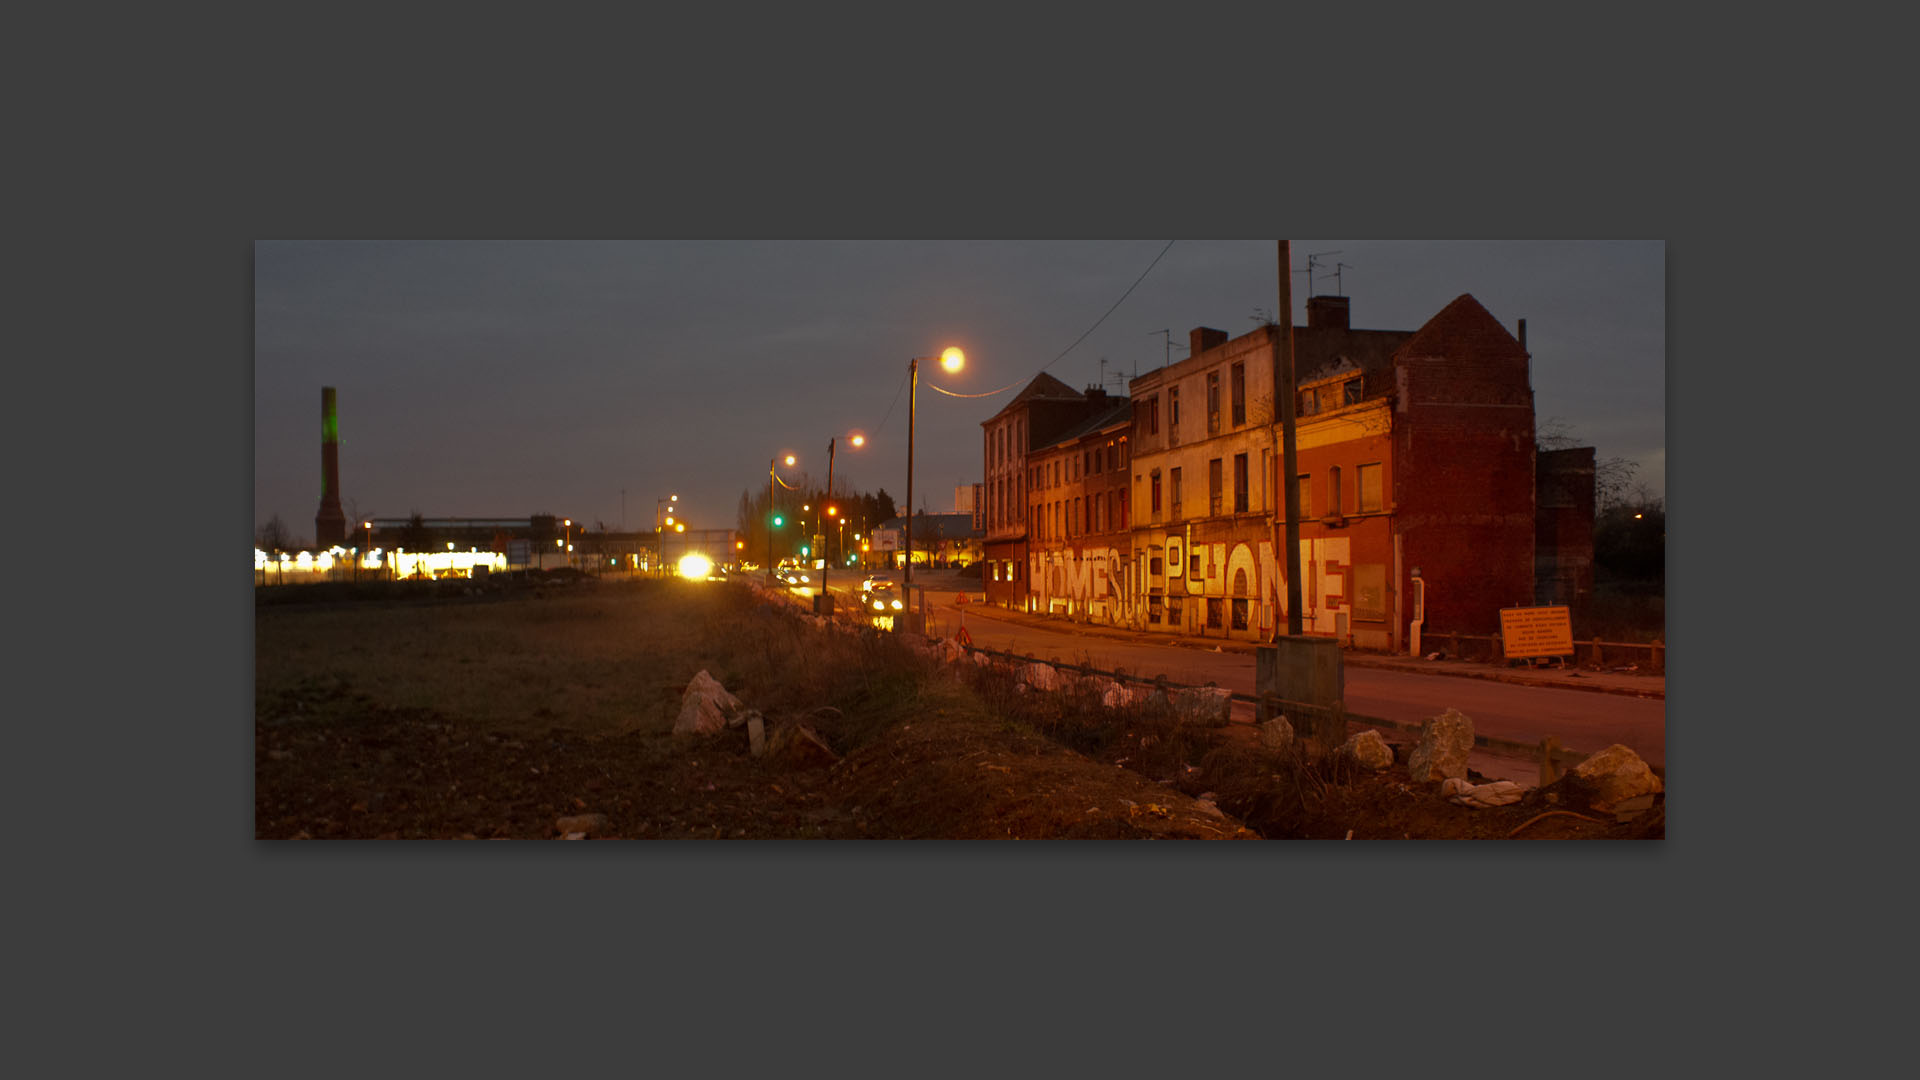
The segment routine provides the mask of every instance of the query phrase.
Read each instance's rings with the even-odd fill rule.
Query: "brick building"
[[[1022,608],[1028,604],[1024,583],[1029,570],[1028,457],[1033,446],[1046,446],[1067,430],[1111,406],[1103,391],[1097,398],[1077,392],[1060,380],[1042,372],[994,416],[983,422],[984,456],[985,557],[984,590],[987,602]]]
[[[1467,633],[1493,632],[1499,608],[1535,603],[1536,551],[1552,548],[1543,572],[1577,565],[1578,553],[1563,559],[1561,538],[1578,536],[1579,469],[1552,467],[1568,503],[1547,534],[1537,520],[1533,411],[1526,350],[1477,301],[1463,294],[1416,331],[1353,330],[1346,297],[1311,297],[1306,325],[1294,328],[1303,630],[1364,648],[1398,649],[1406,639],[1412,573],[1418,568],[1426,587],[1425,626]],[[988,581],[989,598],[1030,608],[1174,633],[1258,639],[1286,626],[1281,476],[1272,376],[1279,329],[1269,325],[1237,338],[1206,327],[1192,331],[1190,357],[1132,380],[1128,428],[1111,428],[1094,416],[1033,439],[1028,448],[1031,498],[1021,544],[989,545],[989,559],[1022,559],[1026,573]],[[1116,478],[1091,471],[1093,443],[1128,459],[1119,479],[1128,489],[1116,529],[1106,525],[1107,505],[1094,509]],[[1591,482],[1585,512],[1590,563]]]
[[[1121,587],[1129,555],[1131,400],[1109,397],[1104,390],[1090,389],[1085,395],[1090,405],[1105,407],[1044,446],[1030,450],[1028,473],[1030,574],[1025,606],[1030,610],[1054,612],[1077,619],[1119,622],[1125,607]]]

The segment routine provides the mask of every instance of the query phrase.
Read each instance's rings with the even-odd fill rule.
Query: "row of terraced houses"
[[[1583,602],[1592,587],[1593,449],[1537,452],[1524,319],[1513,335],[1471,295],[1462,295],[1414,331],[1352,330],[1348,297],[1311,297],[1305,325],[1294,328],[1302,629],[1360,648],[1401,649],[1416,616],[1428,631],[1493,633],[1501,607]],[[1075,389],[1043,373],[984,425],[986,601],[1008,607],[1175,634],[1260,639],[1287,627],[1281,437],[1273,391],[1279,327],[1268,325],[1236,338],[1204,326],[1191,331],[1189,358],[1131,379],[1127,397]],[[1424,584],[1416,612],[1415,576]]]

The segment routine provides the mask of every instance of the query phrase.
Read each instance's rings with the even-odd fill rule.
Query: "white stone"
[[[724,729],[728,716],[741,709],[742,702],[730,693],[706,671],[702,669],[690,682],[683,696],[682,708],[673,728],[674,734],[709,734]]]
[[[1041,663],[1030,663],[1022,670],[1022,678],[1024,682],[1038,690],[1051,691],[1058,687],[1057,671],[1049,665]]]
[[[1368,729],[1355,733],[1340,749],[1365,768],[1377,771],[1389,768],[1393,762],[1393,752],[1377,730]]]
[[[1572,774],[1595,791],[1592,808],[1607,811],[1617,804],[1639,796],[1660,793],[1663,789],[1662,781],[1636,752],[1622,744],[1614,744],[1588,757],[1572,770]]]
[[[1198,687],[1174,691],[1169,696],[1171,704],[1179,716],[1185,719],[1214,726],[1225,725],[1229,720],[1231,701],[1231,690],[1219,687]]]
[[[1291,723],[1283,716],[1278,716],[1258,726],[1261,747],[1270,751],[1283,752],[1291,749],[1294,739],[1294,733]]]
[[[1473,746],[1473,725],[1471,719],[1456,709],[1449,708],[1442,714],[1423,722],[1420,741],[1409,755],[1409,772],[1413,781],[1422,782],[1447,778],[1465,778],[1468,758]]]

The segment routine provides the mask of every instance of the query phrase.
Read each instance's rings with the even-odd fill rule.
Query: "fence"
[[[1573,663],[1602,667],[1630,662],[1644,665],[1651,673],[1664,674],[1666,647],[1663,642],[1635,643],[1588,641],[1574,641]],[[1500,635],[1473,635],[1439,632],[1423,632],[1421,636],[1422,651],[1443,651],[1449,656],[1462,660],[1500,663],[1506,660]]]

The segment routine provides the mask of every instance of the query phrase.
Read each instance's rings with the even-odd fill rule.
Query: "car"
[[[788,567],[780,570],[775,574],[778,579],[789,586],[797,587],[810,584],[810,576],[799,568]]]
[[[870,581],[863,588],[861,596],[862,609],[872,614],[889,614],[905,609],[898,589],[889,581]]]
[[[867,576],[863,581],[861,585],[861,592],[865,593],[869,591],[877,584],[891,584],[890,579],[884,575],[875,574]]]

